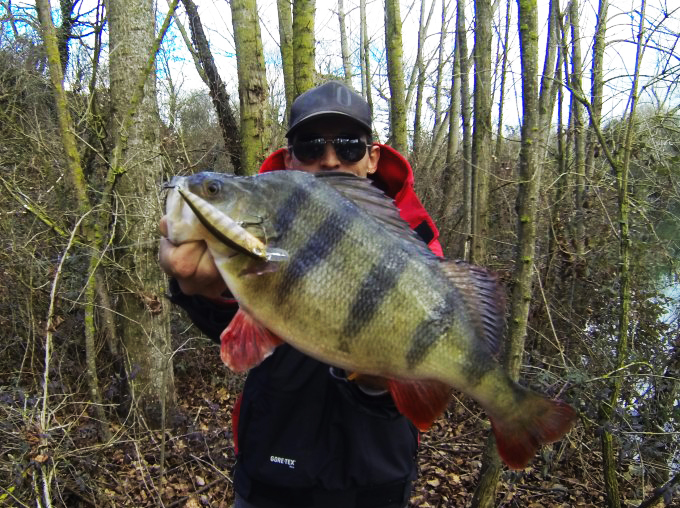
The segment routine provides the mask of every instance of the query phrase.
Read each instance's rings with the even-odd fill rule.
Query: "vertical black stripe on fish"
[[[277,211],[275,217],[274,225],[278,241],[283,239],[290,229],[291,225],[295,220],[299,213],[300,209],[310,198],[310,194],[304,187],[296,186],[293,191],[283,203]]]
[[[344,326],[340,346],[340,351],[349,352],[352,339],[358,335],[363,328],[371,322],[384,299],[395,286],[403,273],[408,262],[408,258],[403,252],[399,256],[396,249],[388,248],[378,262],[373,265],[363,280],[360,288],[353,301]]]
[[[445,294],[444,301],[432,311],[432,317],[424,320],[418,325],[412,335],[410,347],[406,355],[406,361],[408,369],[413,369],[424,360],[428,353],[437,342],[448,330],[453,324],[455,320],[455,311],[457,306],[460,305],[460,297],[457,290],[453,289]]]
[[[342,239],[347,231],[347,227],[357,214],[355,209],[346,207],[345,212],[353,210],[354,214],[348,213],[341,214],[332,212],[309,236],[307,243],[298,250],[289,261],[286,266],[277,289],[277,301],[281,305],[301,279],[314,268],[322,263],[332,252],[335,247]],[[341,227],[343,221],[348,223]]]

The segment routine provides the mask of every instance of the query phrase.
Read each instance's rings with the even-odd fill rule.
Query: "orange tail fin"
[[[503,419],[491,417],[492,426],[496,440],[499,454],[504,462],[511,468],[516,469],[524,468],[542,445],[556,441],[566,434],[571,428],[576,418],[576,412],[572,407],[563,401],[547,399],[535,393],[527,392],[526,398],[521,405],[518,412],[510,418]]]

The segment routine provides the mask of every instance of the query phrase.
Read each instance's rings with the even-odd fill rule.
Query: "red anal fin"
[[[427,430],[446,408],[450,399],[451,389],[447,384],[433,380],[420,380],[416,381],[391,379],[388,384],[389,390],[398,409],[405,416],[421,431]]]
[[[576,418],[576,412],[571,406],[562,401],[548,399],[536,394],[530,393],[525,402],[519,407],[520,411],[510,419],[503,420],[491,418],[492,427],[495,435],[498,451],[501,458],[511,469],[523,469],[534,456],[541,446],[558,440],[564,436],[571,428]]]
[[[262,362],[279,345],[283,342],[280,338],[258,323],[243,309],[239,309],[228,326],[221,334],[221,359],[232,371],[239,372],[246,371]]]

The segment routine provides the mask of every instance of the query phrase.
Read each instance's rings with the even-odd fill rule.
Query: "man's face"
[[[367,136],[359,125],[350,119],[342,116],[327,116],[309,122],[302,126],[296,131],[284,157],[284,161],[287,169],[296,169],[310,172],[327,171],[331,170],[348,172],[363,177],[376,171],[380,153],[379,146],[370,146],[366,149],[360,150],[356,146],[363,146],[357,140],[366,144]],[[339,145],[336,151],[332,140],[338,140],[343,146]],[[354,155],[362,157],[358,161],[353,161]],[[319,138],[326,140],[325,145]],[[297,151],[296,146],[300,147]]]

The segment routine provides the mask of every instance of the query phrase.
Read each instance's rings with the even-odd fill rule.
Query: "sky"
[[[604,112],[605,116],[620,117],[626,109],[635,59],[635,33],[641,0],[618,0],[610,5],[608,19],[608,46],[606,54],[605,77],[609,86]],[[645,50],[643,67],[646,74],[659,74],[659,69],[668,68],[675,77],[680,67],[680,48],[676,48],[680,37],[680,5],[671,8],[668,0],[652,0],[647,7],[647,34],[654,38]],[[226,0],[195,0],[222,78],[233,96],[237,95],[236,59],[233,42],[230,6]],[[315,24],[317,69],[323,72],[341,72],[339,25],[336,11],[337,1],[317,1]],[[276,0],[257,0],[269,83],[273,93],[280,95],[283,87],[278,40],[278,23]],[[510,54],[504,116],[506,125],[518,127],[521,116],[521,90],[516,1],[511,6]],[[172,29],[165,47],[172,50],[170,66],[173,81],[182,93],[205,89],[177,29]],[[420,3],[413,0],[401,0],[401,9],[405,70],[408,76],[416,56]],[[584,60],[584,89],[589,90],[590,57],[597,10],[596,0],[580,0],[581,47]],[[374,43],[372,72],[377,70],[379,62],[384,61],[384,17],[383,0],[367,0],[369,38]],[[647,86],[642,89],[642,100],[664,102],[669,107],[678,106],[678,94],[675,87],[662,82],[657,86]],[[425,56],[434,56],[439,46],[439,35],[441,28],[441,0],[425,0],[428,7],[435,2],[427,37]],[[347,30],[355,61],[359,38],[359,0],[344,0]],[[385,133],[387,122],[387,103],[376,99],[378,89],[389,94],[385,75],[378,73],[373,76],[373,94],[376,105],[376,128]],[[542,66],[545,36],[547,32],[548,2],[538,2],[541,37],[539,44],[539,70]],[[453,26],[448,26],[444,46],[448,57],[453,51]],[[468,2],[469,48],[473,43],[472,2]],[[505,3],[499,3],[496,19],[499,27],[503,24],[505,17]],[[168,8],[166,0],[158,4],[158,17],[162,20]],[[82,0],[79,6],[82,12],[92,8],[94,0]],[[14,1],[12,5],[30,10],[34,3]],[[188,26],[181,2],[177,13],[183,24]],[[429,66],[429,79],[434,81],[436,60]],[[446,67],[443,82],[450,87],[450,67]],[[454,0],[446,0],[450,17],[454,11]],[[354,86],[360,90],[359,78],[355,77]],[[653,24],[663,19],[663,24],[654,29]],[[432,121],[432,111],[428,110],[426,119]],[[499,40],[502,29],[497,27],[501,32],[496,34],[493,40]],[[654,47],[663,43],[663,51]],[[499,96],[496,86],[495,103]],[[567,1],[561,0],[562,9]]]
[[[635,61],[635,37],[640,1],[626,0],[611,3],[608,15],[608,46],[606,54],[605,75],[609,88],[608,99],[603,113],[611,118],[621,116],[626,108],[631,82],[627,76],[633,73]],[[236,92],[236,60],[233,47],[230,8],[226,0],[198,0],[197,4],[223,79],[231,91]],[[321,72],[341,72],[339,24],[336,1],[327,2],[317,1],[315,24],[317,43],[316,51],[317,67]],[[270,86],[276,90],[282,90],[276,0],[258,0],[258,7]],[[510,58],[504,117],[506,124],[518,126],[521,118],[521,89],[516,2],[511,2]],[[665,13],[669,14],[662,29],[652,30],[648,21],[647,34],[663,41],[667,47],[672,48],[680,33],[680,6],[672,10],[666,0],[655,0],[647,6],[647,17],[651,21],[663,19]],[[416,57],[420,4],[413,1],[401,1],[401,10],[405,69],[407,74]],[[598,4],[593,0],[580,2],[581,47],[584,60],[584,89],[589,91],[590,58]],[[378,67],[377,62],[384,59],[384,19],[383,0],[367,0],[369,38],[375,42],[373,71]],[[428,30],[425,55],[433,56],[439,46],[439,35],[441,28],[441,0],[425,0],[428,7],[435,2],[432,18]],[[357,55],[359,36],[359,0],[344,0],[347,28],[351,49]],[[187,89],[203,86],[185,51],[185,59],[177,64],[174,68]],[[643,64],[646,74],[655,73],[659,61],[669,57],[669,52],[659,52],[651,45],[645,49]],[[547,28],[548,2],[538,2],[541,37],[539,44],[539,69],[541,69]],[[678,93],[673,87],[643,88],[642,101],[650,100],[652,95],[644,95],[653,91],[657,101],[664,100],[664,94]],[[387,114],[385,102],[376,113],[376,123],[386,128]],[[448,26],[445,47],[449,55],[453,50],[453,26]],[[385,76],[375,75],[373,86],[388,91]],[[496,18],[499,25],[505,20],[505,5],[500,2]],[[671,66],[679,67],[680,48],[669,59]],[[430,79],[434,80],[436,59],[429,68]],[[450,87],[450,71],[448,67],[443,82]],[[665,98],[666,104],[678,105],[678,98]],[[473,17],[472,4],[466,16],[469,24]],[[455,2],[448,0],[451,4],[448,8],[449,16],[453,14]],[[354,86],[360,90],[359,78],[355,77]],[[473,36],[471,31],[469,37],[471,51]],[[566,8],[566,2],[561,0],[562,8]],[[498,40],[501,34],[496,34],[493,40]]]

